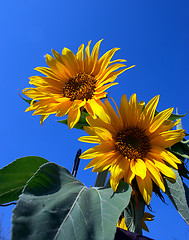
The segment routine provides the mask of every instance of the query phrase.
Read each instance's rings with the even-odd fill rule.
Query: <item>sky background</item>
[[[98,40],[103,39],[100,50],[100,56],[113,47],[120,47],[119,51],[115,54],[114,59],[123,58],[127,60],[127,66],[136,65],[136,67],[125,72],[116,79],[120,84],[107,90],[119,105],[122,94],[126,94],[130,97],[133,93],[137,94],[138,99],[147,102],[156,95],[160,93],[160,101],[157,109],[160,111],[170,107],[178,107],[180,115],[189,112],[188,98],[189,60],[189,1],[163,0],[118,0],[114,1],[108,0],[74,0],[70,1],[60,0],[21,0],[14,1],[6,0],[1,0],[0,23],[1,35],[0,39],[1,53],[0,64],[1,72],[0,87],[1,91],[0,98],[1,105],[0,130],[1,154],[0,168],[19,158],[25,156],[40,156],[65,167],[71,171],[76,152],[80,148],[84,151],[93,145],[79,142],[77,139],[81,136],[86,135],[84,131],[74,129],[70,131],[67,126],[56,122],[62,118],[51,116],[44,122],[44,126],[39,125],[40,116],[32,116],[32,112],[25,113],[25,109],[29,106],[18,95],[17,90],[22,91],[25,87],[29,87],[28,78],[38,73],[32,69],[38,66],[46,66],[44,55],[51,54],[51,49],[61,52],[64,46],[76,53],[79,46],[83,43],[87,45],[88,41],[92,39],[92,48]],[[153,195],[151,203],[155,220],[147,223],[151,233],[144,232],[143,234],[154,239],[179,240],[189,240],[189,228],[164,193],[167,206],[157,197]],[[88,186],[94,184],[96,176],[90,169],[85,171],[83,169],[89,161],[81,160],[77,178]],[[11,217],[12,207],[0,208],[0,217],[4,233],[10,240]],[[182,120],[184,129],[189,133],[189,115]]]

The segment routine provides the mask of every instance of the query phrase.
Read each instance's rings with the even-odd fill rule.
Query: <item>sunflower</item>
[[[116,105],[118,116],[106,98],[102,111],[98,113],[98,118],[87,117],[87,122],[91,125],[84,128],[87,133],[92,136],[86,136],[78,138],[80,141],[100,144],[84,152],[81,156],[82,159],[92,159],[86,167],[85,169],[93,167],[93,172],[100,172],[107,169],[111,172],[110,183],[113,190],[116,191],[119,181],[122,179],[136,189],[141,193],[146,203],[149,204],[152,196],[153,184],[154,183],[165,192],[165,188],[162,175],[174,181],[176,178],[175,174],[170,167],[178,169],[177,163],[178,164],[182,163],[177,157],[167,150],[167,148],[182,140],[185,135],[184,129],[171,130],[179,121],[179,120],[175,122],[168,120],[174,108],[167,109],[155,115],[156,108],[159,100],[159,96],[156,96],[147,103],[141,102],[138,103],[136,94],[133,94],[128,102],[126,95],[123,95],[121,99],[120,110]]]
[[[46,76],[33,76],[28,79],[30,79],[29,83],[35,86],[35,88],[25,88],[22,93],[32,99],[30,106],[25,111],[34,111],[33,115],[41,115],[41,124],[51,113],[61,117],[68,114],[68,125],[71,130],[80,119],[81,111],[85,108],[89,115],[95,118],[96,114],[96,109],[101,109],[101,99],[107,97],[107,92],[105,92],[108,88],[119,83],[113,83],[117,76],[126,70],[126,68],[119,70],[118,69],[126,65],[121,63],[127,60],[120,59],[112,61],[111,60],[114,54],[119,48],[114,48],[105,53],[99,60],[99,49],[101,40],[96,43],[90,56],[90,40],[85,50],[85,59],[84,56],[84,44],[80,46],[76,55],[72,51],[67,48],[64,48],[61,55],[54,50],[52,50],[54,58],[48,54],[46,56],[46,62],[49,67],[38,67],[34,69],[45,75]],[[127,69],[134,67],[133,65]]]

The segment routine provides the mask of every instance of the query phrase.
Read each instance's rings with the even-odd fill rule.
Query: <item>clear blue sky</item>
[[[24,112],[27,106],[25,102],[21,100],[17,93],[17,89],[21,90],[29,86],[28,77],[36,74],[33,69],[38,66],[46,66],[44,55],[50,53],[52,48],[61,53],[62,47],[68,47],[75,53],[82,43],[87,44],[90,39],[93,45],[100,39],[104,38],[100,50],[101,55],[113,47],[122,48],[115,54],[115,58],[126,58],[128,66],[135,64],[136,67],[124,73],[116,79],[120,84],[108,90],[119,105],[121,95],[137,93],[138,99],[146,102],[156,95],[160,93],[160,102],[157,110],[163,110],[169,107],[179,107],[179,113],[189,112],[188,98],[189,60],[189,0],[180,1],[172,0],[132,0],[111,0],[74,0],[70,1],[60,0],[53,1],[45,0],[19,0],[15,1],[5,0],[1,3],[0,23],[1,33],[0,43],[1,49],[0,65],[1,69],[1,92],[0,96],[1,108],[0,127],[1,155],[0,168],[18,158],[31,155],[40,156],[65,167],[71,170],[76,151],[80,148],[84,151],[91,146],[76,140],[85,133],[83,131],[74,129],[70,132],[66,126],[56,122],[59,118],[52,116],[47,119],[42,127],[39,122],[40,117]],[[168,205],[163,204],[154,194],[151,203],[156,220],[147,224],[151,232],[143,234],[156,239],[172,240],[177,239],[189,239],[189,228],[165,196]],[[94,185],[96,174],[83,170],[88,161],[82,159],[77,178],[87,185]],[[4,209],[0,208],[0,216],[2,220],[3,228],[6,233],[10,232],[11,207]],[[189,116],[183,118],[183,126],[189,133]]]

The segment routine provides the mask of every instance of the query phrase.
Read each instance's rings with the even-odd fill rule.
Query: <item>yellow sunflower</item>
[[[181,163],[177,157],[167,150],[167,148],[182,140],[185,135],[184,129],[171,130],[179,121],[174,122],[167,120],[170,116],[173,110],[173,108],[166,109],[155,116],[155,111],[159,100],[159,96],[156,96],[147,103],[141,102],[138,103],[136,94],[133,94],[128,102],[126,95],[123,95],[121,99],[120,110],[116,105],[118,116],[106,98],[103,110],[98,112],[98,118],[87,117],[87,121],[90,126],[84,128],[87,133],[92,136],[86,136],[79,138],[80,141],[100,144],[84,152],[81,156],[82,159],[93,159],[86,167],[85,169],[93,167],[93,171],[100,172],[107,169],[111,172],[110,183],[113,190],[116,191],[119,181],[122,179],[132,186],[138,185],[137,187],[141,193],[146,203],[150,203],[153,187],[153,182],[163,190],[161,191],[165,191],[162,175],[163,175],[174,181],[176,177],[174,173],[169,166],[178,169],[177,164]]]
[[[46,56],[46,61],[49,68],[45,67],[38,67],[34,69],[45,75],[46,76],[32,76],[29,83],[35,86],[35,88],[27,88],[23,90],[23,93],[30,98],[33,99],[30,105],[25,111],[34,111],[33,115],[41,115],[41,124],[51,114],[56,114],[56,116],[63,116],[68,114],[68,125],[71,130],[80,119],[81,111],[85,108],[91,117],[96,117],[96,109],[101,109],[101,99],[106,97],[107,93],[105,90],[114,85],[119,83],[113,83],[117,76],[126,70],[133,67],[133,66],[119,70],[118,69],[126,66],[120,62],[124,62],[127,60],[120,59],[112,61],[111,60],[114,54],[119,48],[114,48],[105,53],[99,60],[99,49],[101,40],[96,43],[90,56],[90,40],[85,50],[85,58],[84,55],[84,44],[80,46],[76,55],[72,51],[67,48],[64,48],[61,55],[54,50],[52,50],[54,58],[48,54]]]

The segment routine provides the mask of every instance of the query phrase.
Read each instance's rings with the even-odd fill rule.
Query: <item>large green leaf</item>
[[[56,240],[68,239],[77,240],[101,240],[113,240],[115,235],[117,222],[120,215],[123,210],[129,203],[131,192],[131,188],[127,183],[121,182],[121,186],[118,187],[118,191],[114,193],[111,188],[88,188],[70,174],[68,170],[53,163],[49,163],[42,166],[35,175],[31,178],[23,192],[13,212],[13,216],[12,221],[13,225],[12,230],[12,240]]]
[[[186,222],[188,225],[189,223],[189,207],[187,198],[189,194],[188,192],[188,188],[184,187],[183,184],[182,179],[181,179],[177,170],[172,170],[175,172],[176,176],[176,181],[177,182],[173,183],[166,179],[164,180],[165,190],[166,188],[166,193],[177,210]]]
[[[75,124],[74,128],[83,130],[84,125],[85,126],[89,126],[89,125],[86,120],[86,117],[90,115],[89,114],[83,111],[82,111],[80,119],[76,125]],[[67,119],[58,121],[60,123],[66,124],[67,126]]]
[[[0,170],[0,204],[11,202],[17,200],[23,189],[26,183],[38,169],[41,165],[48,162],[46,159],[40,157],[30,156],[28,157],[24,157],[16,160],[10,164],[1,169]]]

